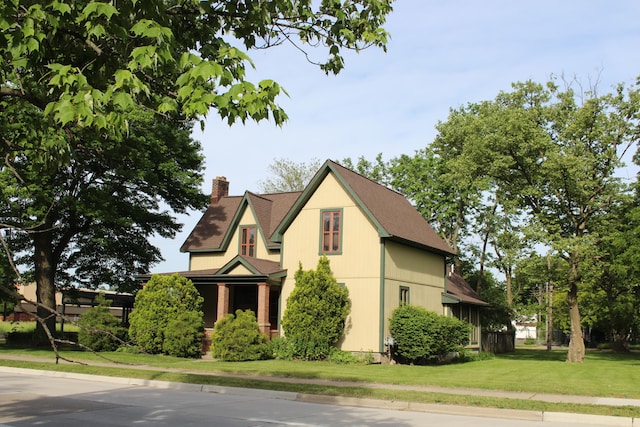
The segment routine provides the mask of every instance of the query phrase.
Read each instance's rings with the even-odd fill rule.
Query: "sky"
[[[364,157],[372,161],[381,152],[385,161],[426,147],[436,136],[435,127],[439,121],[446,121],[450,110],[470,103],[494,99],[500,91],[509,91],[513,82],[532,80],[543,84],[552,76],[575,78],[586,88],[596,83],[600,94],[611,92],[618,83],[632,84],[640,74],[640,3],[636,0],[549,0],[527,1],[501,0],[453,0],[449,1],[397,0],[385,26],[391,36],[386,53],[376,47],[345,56],[345,69],[337,76],[329,76],[307,61],[302,53],[288,45],[249,53],[256,67],[247,76],[251,82],[273,78],[288,92],[277,101],[288,114],[289,120],[280,128],[271,122],[228,125],[213,112],[207,117],[204,131],[195,129],[192,137],[202,143],[206,166],[202,191],[210,194],[212,178],[224,175],[230,183],[230,195],[242,195],[246,190],[260,192],[260,181],[269,177],[269,166],[278,157],[298,162]],[[178,250],[203,212],[177,216],[184,229],[173,239],[151,239],[161,250],[165,261],[153,267],[152,273],[188,270],[188,255]],[[311,58],[324,59],[323,52],[308,49]]]

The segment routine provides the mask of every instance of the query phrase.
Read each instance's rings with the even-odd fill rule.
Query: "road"
[[[43,426],[47,427],[68,426],[155,426],[282,427],[351,426],[410,427],[417,426],[482,427],[574,427],[578,424],[573,424],[440,414],[384,409],[375,409],[302,402],[279,398],[277,393],[266,391],[223,389],[216,393],[197,391],[178,390],[174,387],[165,388],[137,386],[92,380],[44,376],[34,373],[0,373],[0,426]]]

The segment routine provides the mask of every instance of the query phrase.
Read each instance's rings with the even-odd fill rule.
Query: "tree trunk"
[[[569,308],[569,312],[571,324],[571,333],[569,347],[567,357],[567,361],[573,363],[580,363],[584,362],[585,352],[585,347],[582,333],[581,322],[577,299],[578,293],[577,284],[573,281],[571,282],[567,295],[567,301]]]
[[[43,306],[37,306],[37,316],[44,321],[51,334],[55,334],[56,317],[54,314],[56,309],[55,292],[55,264],[53,259],[53,255],[51,237],[50,232],[37,232],[33,235],[34,245],[34,270],[36,285],[37,302]],[[48,342],[47,336],[42,325],[38,323],[36,329],[36,339],[37,343],[41,343]]]

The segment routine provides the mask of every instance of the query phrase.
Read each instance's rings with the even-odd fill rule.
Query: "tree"
[[[201,310],[203,299],[191,281],[177,274],[170,276],[153,275],[149,281],[135,297],[134,309],[131,313],[129,319],[130,323],[129,332],[130,339],[144,351],[153,354],[170,354],[183,357],[195,357],[200,355],[203,326],[203,314]],[[186,351],[177,354],[173,351],[176,347],[172,342],[178,335],[182,336],[182,344],[176,348]]]
[[[265,3],[255,2],[148,0],[118,3],[89,0],[57,0],[48,2],[9,0],[0,3],[0,145],[3,198],[7,210],[29,209],[17,224],[12,214],[0,216],[0,226],[24,231],[34,243],[32,257],[38,289],[39,315],[51,325],[55,274],[67,271],[57,261],[72,236],[56,227],[67,219],[71,228],[83,227],[86,251],[73,253],[77,263],[100,262],[102,253],[127,253],[129,271],[158,259],[158,253],[142,236],[146,233],[172,234],[177,227],[167,216],[161,217],[153,212],[161,198],[176,196],[147,190],[148,197],[129,204],[137,218],[126,215],[121,221],[118,215],[126,208],[125,197],[137,193],[128,189],[129,181],[111,186],[116,196],[105,204],[117,210],[95,231],[97,221],[75,223],[74,209],[61,216],[57,206],[49,216],[54,200],[68,204],[85,181],[106,173],[97,179],[115,180],[114,167],[123,165],[117,172],[123,172],[128,164],[132,176],[139,165],[130,160],[140,158],[148,168],[140,171],[148,174],[157,155],[172,155],[176,151],[159,149],[147,154],[151,140],[137,151],[130,144],[139,130],[136,123],[142,111],[153,112],[159,122],[164,117],[176,126],[190,126],[193,120],[202,120],[211,109],[229,122],[270,119],[280,126],[287,116],[275,101],[283,89],[271,79],[253,83],[246,80],[246,66],[253,66],[247,53],[232,44],[233,39],[246,50],[266,48],[288,42],[295,45],[324,46],[328,57],[317,64],[327,73],[338,73],[344,66],[342,54],[345,49],[359,50],[373,45],[385,49],[388,34],[381,27],[391,9],[391,0],[312,3],[305,0],[278,0]],[[106,192],[93,192],[75,208],[88,216]],[[130,229],[140,249],[118,244],[125,229]],[[56,191],[65,180],[69,187],[58,201]],[[199,205],[192,197],[182,207]],[[92,156],[106,163],[89,164]],[[114,267],[112,255],[104,261]],[[156,225],[145,227],[145,218]],[[150,181],[151,186],[162,187],[158,182]],[[100,275],[109,270],[99,266]],[[40,169],[44,177],[33,176]],[[91,268],[83,269],[90,276]]]
[[[268,80],[254,84],[245,80],[246,65],[251,63],[249,56],[230,42],[232,37],[247,50],[266,48],[288,42],[295,44],[327,47],[327,58],[317,64],[327,73],[338,73],[344,66],[342,51],[346,49],[358,50],[371,46],[385,47],[388,35],[381,27],[391,9],[391,0],[313,3],[303,0],[279,0],[266,3],[187,0],[183,1],[143,0],[116,4],[91,0],[57,0],[47,4],[9,0],[0,5],[0,55],[3,59],[0,71],[0,97],[44,112],[45,124],[55,130],[46,142],[30,142],[35,146],[63,151],[68,147],[64,132],[80,126],[126,133],[128,113],[134,105],[143,105],[160,113],[175,111],[189,119],[204,116],[211,107],[232,123],[237,120],[273,118],[279,125],[287,117],[274,101],[281,91],[278,83]]]
[[[302,264],[295,274],[295,287],[288,299],[286,308],[282,320],[282,324],[286,340],[292,345],[294,356],[309,360],[325,359],[329,353],[331,347],[335,346],[343,335],[346,319],[350,309],[348,290],[338,285],[330,270],[329,261],[326,256],[322,256],[319,260],[316,270],[302,271]]]
[[[166,207],[180,213],[206,205],[206,197],[200,193],[203,160],[198,143],[189,137],[191,126],[148,112],[138,111],[129,115],[131,133],[122,139],[111,138],[87,128],[75,136],[77,148],[67,154],[66,166],[16,152],[12,167],[0,168],[0,217],[15,230],[11,243],[14,251],[22,255],[20,263],[32,271],[37,287],[38,315],[49,320],[50,329],[55,321],[50,310],[55,308],[55,287],[79,283],[88,288],[106,284],[121,291],[135,291],[139,287],[133,276],[148,272],[150,265],[161,260],[160,252],[148,240],[154,233],[169,238],[182,228]]]
[[[264,180],[260,182],[261,192],[268,193],[302,191],[313,177],[320,167],[322,163],[317,159],[311,159],[308,163],[304,162],[297,163],[291,160],[283,158],[275,158],[268,168],[273,177]]]
[[[577,93],[569,86],[562,89],[553,80],[544,85],[528,82],[514,84],[512,92],[500,93],[495,100],[469,105],[452,114],[466,116],[472,126],[460,155],[460,160],[470,167],[476,166],[496,186],[496,193],[528,215],[528,222],[542,231],[543,241],[564,258],[569,268],[566,279],[568,308],[571,321],[571,339],[567,359],[571,362],[582,362],[584,358],[584,346],[580,313],[578,306],[580,290],[584,286],[581,266],[596,238],[594,226],[600,216],[607,212],[620,193],[621,187],[614,174],[624,154],[638,139],[638,90],[635,86],[627,90],[621,84],[614,93],[598,96],[594,90]]]

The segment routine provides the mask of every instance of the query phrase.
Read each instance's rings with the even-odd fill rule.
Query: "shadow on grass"
[[[557,349],[550,351],[543,349],[526,349],[518,348],[515,352],[496,355],[497,359],[512,360],[545,361],[551,361],[566,362],[567,354],[567,349]],[[588,349],[585,357],[586,361],[593,360],[613,362],[623,362],[634,365],[640,365],[640,352],[635,351],[629,352],[616,352],[609,350],[604,350]]]

